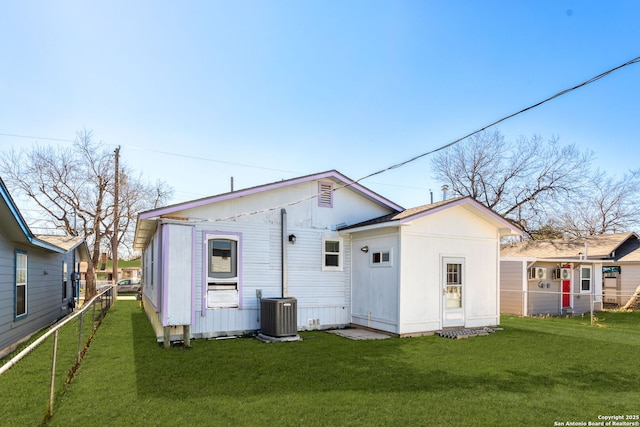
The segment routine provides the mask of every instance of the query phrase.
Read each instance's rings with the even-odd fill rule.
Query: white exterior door
[[[445,257],[442,261],[442,290],[443,294],[442,309],[442,328],[464,326],[464,311],[465,279],[464,258]]]

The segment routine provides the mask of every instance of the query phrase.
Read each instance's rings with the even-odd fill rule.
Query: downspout
[[[287,249],[286,245],[287,237],[287,213],[284,207],[281,211],[281,258],[282,262],[281,275],[282,273],[281,282],[281,297],[284,298],[288,294],[287,271]]]

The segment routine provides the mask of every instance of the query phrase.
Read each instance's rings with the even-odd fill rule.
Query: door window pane
[[[446,278],[447,282],[446,289],[446,308],[462,308],[462,264],[447,264]]]

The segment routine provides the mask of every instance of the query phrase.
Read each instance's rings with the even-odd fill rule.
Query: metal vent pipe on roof
[[[447,192],[449,188],[449,186],[445,184],[441,186],[442,194],[442,201],[447,200]]]

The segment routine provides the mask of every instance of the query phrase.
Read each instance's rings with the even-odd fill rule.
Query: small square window
[[[376,250],[372,251],[371,260],[371,266],[391,266],[391,249],[386,249],[384,250]]]

